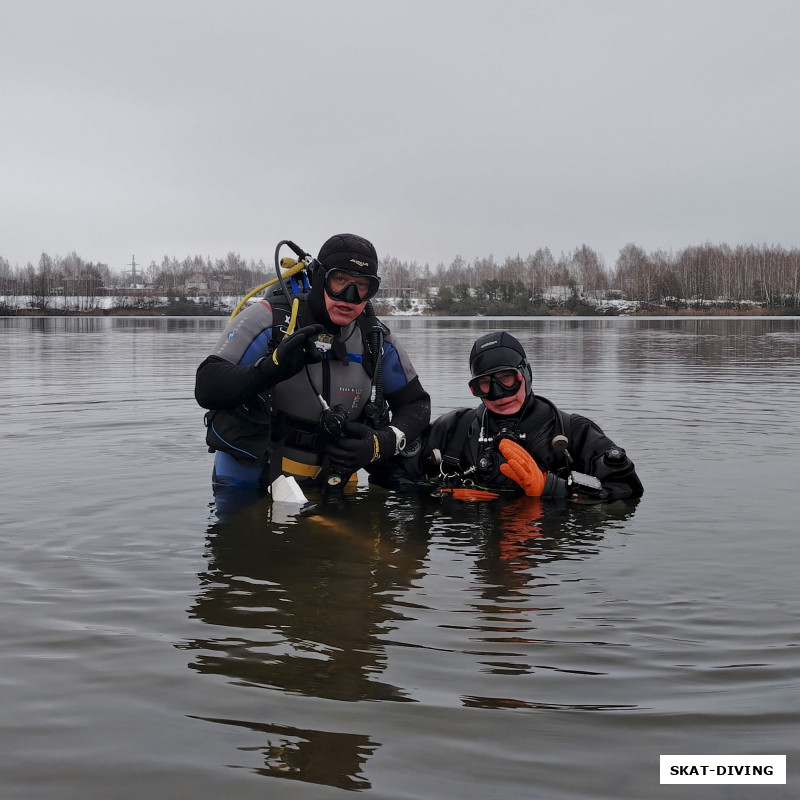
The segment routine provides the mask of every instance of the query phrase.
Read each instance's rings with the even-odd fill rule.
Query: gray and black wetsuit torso
[[[373,383],[374,370],[359,320],[337,330],[330,337],[330,347],[321,362],[276,385],[270,392],[259,391],[256,364],[274,348],[277,310],[281,303],[264,300],[252,304],[231,320],[219,338],[216,348],[197,369],[196,396],[200,405],[211,410],[206,416],[208,428],[207,443],[215,452],[215,481],[224,484],[264,487],[279,474],[293,475],[301,482],[313,482],[322,478],[324,433],[319,424],[321,409],[319,394],[331,409],[340,406],[350,421],[362,421]],[[382,389],[392,413],[392,424],[411,437],[417,436],[429,419],[429,400],[405,351],[384,327],[381,363]],[[308,304],[302,303],[297,328],[316,322]]]

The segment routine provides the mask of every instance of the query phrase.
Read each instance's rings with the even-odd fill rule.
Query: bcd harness
[[[372,304],[368,301],[363,312],[355,320],[361,334],[362,344],[361,366],[370,378],[370,397],[364,408],[364,414],[367,424],[376,429],[389,424],[389,408],[384,396],[382,368],[383,340],[388,328],[376,317]],[[317,450],[321,432],[321,423],[298,419],[274,408],[270,396],[270,407],[274,424],[271,440],[286,438],[288,443],[306,450]],[[326,403],[330,402],[331,395],[330,374],[330,356],[346,365],[352,362],[343,342],[327,334],[321,334],[318,338],[323,352],[322,369],[323,385],[320,392],[312,381],[310,373],[306,371],[309,382],[315,395]],[[268,355],[276,348],[287,334],[293,310],[283,292],[277,288],[266,297],[272,308],[273,316],[272,331],[268,347]],[[296,316],[301,317],[307,301],[308,280],[303,272],[301,285],[292,277],[290,282],[292,299],[299,301],[299,308],[295,312]],[[332,413],[342,413],[333,408]]]
[[[206,441],[210,452],[221,450],[228,453],[244,464],[256,465],[263,460],[278,442],[308,452],[319,452],[323,431],[320,421],[294,417],[274,407],[274,389],[258,393],[246,402],[222,414],[216,409],[207,412],[204,417],[207,432]],[[376,317],[371,304],[367,303],[365,310],[356,320],[362,339],[361,365],[370,379],[370,396],[364,410],[367,423],[376,429],[389,423],[388,408],[383,392],[381,355],[384,335],[389,330]],[[271,354],[287,334],[292,309],[289,302],[281,290],[272,290],[265,298],[272,310],[273,320],[267,346],[267,355]],[[324,357],[322,363],[323,387],[320,395],[307,372],[313,393],[320,399],[330,400],[330,358]],[[308,283],[303,273],[301,285],[292,278],[292,302],[296,299],[301,309],[305,306]],[[330,337],[330,352],[335,358],[345,364],[351,363],[344,343]],[[347,421],[346,415],[341,411],[342,427]]]

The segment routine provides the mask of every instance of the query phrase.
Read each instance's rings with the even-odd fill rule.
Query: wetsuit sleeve
[[[411,455],[399,455],[382,465],[379,470],[371,471],[371,480],[387,488],[406,493],[426,493],[430,491],[429,481],[439,475],[439,467],[432,455],[435,448],[445,455],[449,454],[458,462],[463,448],[469,444],[465,441],[455,447],[458,453],[450,453],[454,432],[459,429],[459,421],[465,413],[474,416],[474,409],[461,408],[445,413],[431,424],[426,424],[420,434],[420,447]],[[452,467],[447,467],[452,472]]]
[[[440,468],[433,456],[434,450],[438,450],[444,462],[444,471],[449,474],[457,473],[464,470],[465,466],[475,462],[477,450],[473,445],[477,437],[475,430],[476,420],[476,408],[458,408],[443,414],[427,427],[423,433],[419,456],[414,466],[418,477],[429,478],[439,476]]]
[[[617,446],[602,430],[596,423],[581,415],[573,414],[570,417],[570,450],[573,460],[573,470],[597,477],[608,495],[607,501],[640,497],[643,493],[643,486],[635,470],[635,466],[623,449]]]
[[[272,307],[264,300],[246,308],[230,321],[221,335],[213,352],[199,366],[196,374],[195,397],[200,406],[210,409],[233,408],[266,388],[268,382],[254,365],[267,354],[272,334]]]
[[[265,388],[265,379],[254,365],[235,365],[218,356],[213,355],[206,358],[199,366],[196,374],[195,397],[201,407],[209,409],[233,408],[249,399]]]
[[[391,425],[401,430],[409,441],[414,439],[421,434],[430,421],[431,404],[429,395],[422,386],[416,374],[412,380],[393,392],[386,394],[386,399],[392,412],[392,418]]]
[[[413,381],[417,377],[417,373],[403,347],[395,341],[392,334],[388,333],[384,340],[383,353],[381,361],[384,392],[387,397]]]
[[[424,390],[414,367],[401,345],[395,341],[391,333],[387,333],[384,342],[382,361],[382,379],[384,394],[392,413],[392,425],[403,431],[409,441],[415,439],[430,422],[430,395]]]

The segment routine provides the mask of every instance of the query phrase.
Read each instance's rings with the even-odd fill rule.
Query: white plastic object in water
[[[292,503],[302,505],[309,503],[293,476],[287,477],[283,475],[279,475],[271,485],[271,494],[273,502]]]

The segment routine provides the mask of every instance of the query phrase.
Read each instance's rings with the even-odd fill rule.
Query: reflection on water
[[[272,508],[264,501],[244,508],[231,521],[214,523],[209,531],[208,570],[199,576],[202,589],[189,613],[211,626],[215,638],[188,642],[181,646],[197,653],[190,667],[201,673],[219,673],[238,683],[314,698],[351,702],[363,700],[404,702],[411,699],[406,691],[379,678],[387,663],[384,640],[401,614],[391,603],[419,574],[426,547],[418,532],[407,536],[380,514],[380,503],[358,514],[350,503],[337,497],[321,500],[317,514],[297,517],[281,527],[273,522]],[[351,789],[369,787],[362,775],[363,763],[379,745],[366,735],[236,719],[215,719],[217,723],[248,728],[264,735],[265,745],[255,748],[265,758],[260,773]]]
[[[510,503],[463,503],[448,499],[398,497],[375,489],[352,498],[321,496],[313,513],[280,518],[280,508],[263,501],[244,507],[232,518],[212,523],[208,532],[208,569],[198,576],[200,589],[189,614],[210,626],[209,636],[179,645],[194,654],[190,667],[200,673],[222,675],[236,684],[312,698],[349,702],[368,701],[419,702],[412,689],[388,682],[384,676],[391,647],[435,647],[396,639],[399,624],[417,621],[424,606],[409,592],[430,574],[430,542],[438,537],[461,544],[474,554],[469,579],[474,587],[473,599],[462,611],[474,620],[464,629],[493,651],[480,654],[480,669],[490,675],[529,675],[535,671],[526,647],[536,641],[530,638],[531,588],[538,589],[536,569],[561,559],[583,560],[596,553],[606,530],[619,528],[633,515],[637,501],[598,507],[570,507],[524,497]],[[366,760],[382,744],[368,735],[288,725],[279,721],[205,717],[207,721],[263,734],[264,745],[239,748],[263,756],[264,767],[250,767],[260,773],[350,789],[370,787],[363,774]],[[501,710],[539,707],[523,698],[466,696],[456,699],[465,707]],[[456,629],[462,626],[451,623],[440,627]]]
[[[395,535],[384,536],[365,526],[365,519],[353,520],[352,509],[342,501],[340,517],[323,505],[324,517],[305,519],[265,537],[270,508],[265,504],[248,507],[233,522],[217,524],[210,530],[208,572],[199,577],[203,588],[191,612],[218,631],[222,625],[233,635],[214,639],[207,652],[198,657],[193,667],[203,672],[219,672],[251,685],[278,686],[289,692],[344,701],[365,699],[406,701],[404,690],[378,681],[385,662],[385,653],[379,637],[391,630],[394,616],[386,604],[411,581],[420,567],[424,545],[397,547]]]
[[[288,726],[221,719],[203,718],[208,722],[244,728],[262,735],[266,742],[263,746],[241,747],[243,751],[258,752],[264,761],[264,768],[257,767],[253,769],[255,773],[266,776],[328,785],[337,788],[355,790],[370,788],[371,784],[363,778],[363,764],[378,746],[363,735],[302,729]]]

